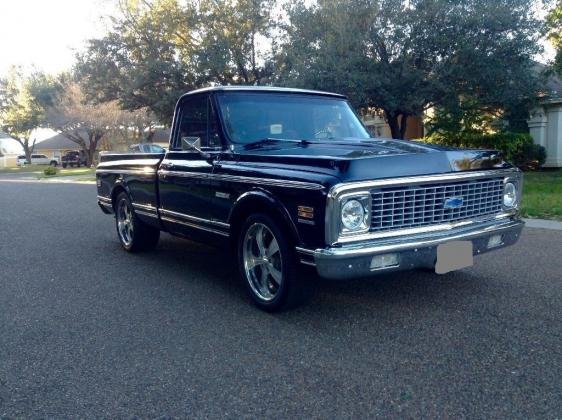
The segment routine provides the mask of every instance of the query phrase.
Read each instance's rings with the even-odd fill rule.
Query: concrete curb
[[[560,221],[540,219],[532,219],[524,218],[525,224],[526,222],[526,227],[533,228],[537,228],[554,230],[558,230],[562,231],[562,222]]]
[[[54,184],[60,183],[65,184],[76,184],[91,185],[95,185],[97,181],[89,180],[82,180],[70,179],[66,180],[62,179],[51,179],[47,180],[43,179],[0,179],[0,182],[13,183],[31,183]]]

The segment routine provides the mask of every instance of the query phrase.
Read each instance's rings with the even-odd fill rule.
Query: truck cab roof
[[[220,92],[245,92],[268,93],[304,94],[305,95],[316,95],[333,97],[342,99],[346,99],[346,96],[340,94],[328,92],[313,90],[280,87],[268,86],[216,86],[212,87],[208,87],[191,91],[184,94],[180,99],[189,96],[201,93]]]

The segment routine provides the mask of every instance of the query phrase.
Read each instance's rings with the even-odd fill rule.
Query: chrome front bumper
[[[473,254],[478,255],[516,243],[520,236],[524,223],[520,220],[515,219],[504,221],[500,223],[496,221],[489,224],[483,224],[477,227],[461,228],[445,232],[365,242],[336,247],[312,250],[298,249],[299,253],[303,256],[302,262],[315,265],[318,273],[322,277],[332,279],[347,279],[370,276],[374,274],[407,270],[421,267],[434,268],[437,254],[437,245],[452,241],[471,241],[473,245]],[[398,254],[398,264],[391,267],[371,270],[371,261],[375,255],[394,253]],[[492,248],[488,247],[489,238],[494,235],[501,235],[501,243]],[[307,261],[306,257],[311,257],[313,261]]]

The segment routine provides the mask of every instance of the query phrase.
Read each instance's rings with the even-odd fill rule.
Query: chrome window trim
[[[158,208],[163,217],[168,215],[168,218],[176,218],[185,219],[192,222],[197,223],[204,223],[223,228],[230,229],[230,224],[218,221],[201,218],[194,216],[186,214],[168,210],[162,208]]]
[[[224,181],[247,183],[251,183],[261,185],[275,186],[293,188],[316,190],[320,190],[324,189],[324,185],[309,182],[267,178],[262,178],[246,176],[232,175],[223,174],[203,173],[187,172],[163,170],[162,169],[157,172],[160,177],[170,176],[174,176],[190,178],[194,178]]]
[[[510,180],[516,181],[519,189],[518,193],[521,198],[522,186],[522,178],[521,171],[515,167],[509,169],[489,170],[481,171],[418,176],[365,181],[338,184],[332,187],[328,193],[326,206],[325,223],[325,240],[327,244],[332,246],[340,244],[358,242],[368,240],[393,237],[419,233],[451,230],[457,227],[514,216],[518,214],[520,199],[515,207],[505,210],[501,213],[495,215],[449,223],[383,232],[371,232],[355,235],[348,234],[342,235],[339,230],[339,220],[340,202],[342,197],[379,187],[409,185],[417,185],[438,182],[454,182],[468,180],[475,180],[490,177],[504,177],[504,184]]]

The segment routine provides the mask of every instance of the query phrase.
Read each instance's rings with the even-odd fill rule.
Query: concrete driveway
[[[559,418],[562,414],[562,231],[527,229],[517,246],[477,257],[475,267],[443,276],[414,272],[346,283],[320,282],[317,294],[308,305],[291,312],[270,315],[253,308],[222,252],[164,235],[156,251],[132,256],[119,249],[112,218],[101,213],[95,203],[95,186],[0,182],[0,417],[161,417],[350,418],[383,417]]]

